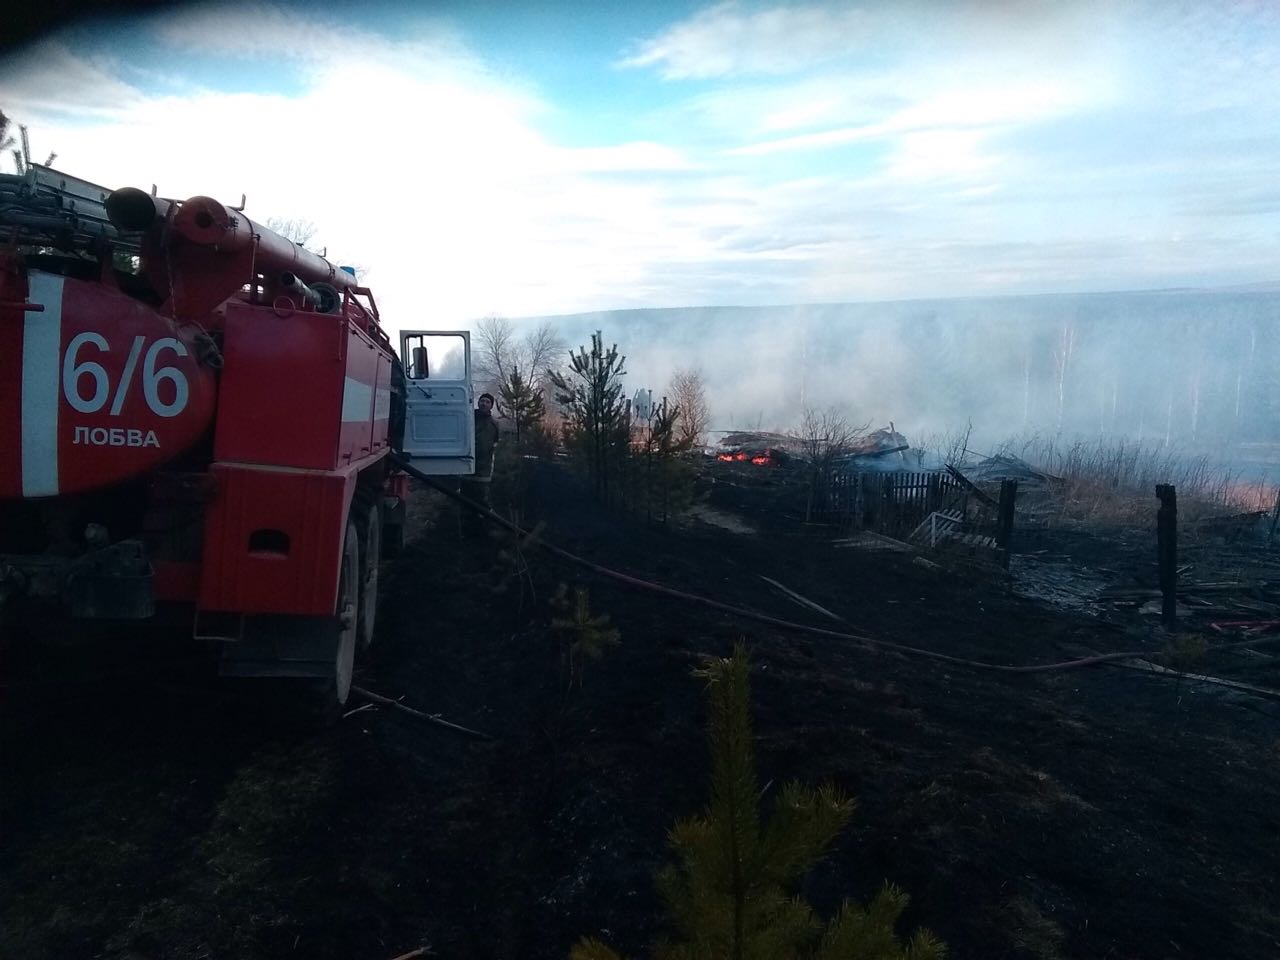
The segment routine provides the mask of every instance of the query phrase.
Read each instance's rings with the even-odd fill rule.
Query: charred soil
[[[434,491],[417,490],[407,549],[385,568],[376,644],[357,666],[357,684],[493,736],[472,741],[388,708],[364,709],[316,732],[260,688],[211,684],[193,667],[140,676],[65,679],[66,651],[24,659],[5,678],[0,766],[0,958],[391,957],[426,944],[440,957],[563,958],[579,935],[595,935],[638,957],[662,927],[651,873],[666,857],[666,828],[705,803],[707,778],[703,690],[691,671],[705,654],[725,655],[744,636],[750,645],[758,765],[767,800],[787,779],[837,783],[859,798],[854,823],[806,885],[806,897],[822,910],[894,880],[913,896],[906,924],[931,926],[958,958],[1256,958],[1280,953],[1280,704],[1238,692],[1103,666],[1027,676],[985,672],[773,627],[604,580],[504,536],[461,539],[455,507]],[[1166,643],[1151,631],[1021,596],[1013,579],[967,566],[922,567],[908,554],[833,548],[830,532],[788,518],[785,498],[756,475],[713,467],[704,478],[705,518],[659,526],[600,508],[561,465],[529,463],[520,500],[520,518],[554,543],[625,573],[783,618],[995,663],[1030,663]],[[564,669],[550,601],[559,583],[588,587],[592,613],[607,614],[622,639],[573,684]],[[838,624],[801,605],[761,578],[768,577],[844,619]]]

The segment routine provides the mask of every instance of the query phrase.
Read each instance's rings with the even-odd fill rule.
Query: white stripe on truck
[[[29,276],[29,302],[45,306],[42,312],[26,312],[24,321],[21,423],[22,488],[24,497],[52,496],[59,492],[58,454],[58,421],[61,375],[61,341],[63,277],[32,271]]]
[[[341,421],[345,423],[358,422],[366,422],[370,420],[373,397],[373,390],[372,385],[351,377],[345,378]]]

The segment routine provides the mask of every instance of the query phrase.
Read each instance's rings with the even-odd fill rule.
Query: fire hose
[[[852,641],[880,649],[976,669],[1015,674],[1045,673],[1130,660],[1147,660],[1153,651],[1121,651],[1044,664],[1008,665],[978,661],[862,635],[832,630],[787,620],[629,575],[601,565],[539,538],[538,545],[552,555],[613,581],[661,595],[701,605],[739,617],[782,629],[835,639]],[[519,537],[528,537],[530,533],[483,505],[466,497],[413,466],[409,460],[393,453],[391,460],[395,466],[454,501]],[[1244,648],[1280,641],[1280,636],[1214,645],[1207,652]]]

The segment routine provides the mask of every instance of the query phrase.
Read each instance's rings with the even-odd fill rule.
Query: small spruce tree
[[[515,429],[515,448],[519,453],[530,440],[534,430],[545,416],[546,408],[542,390],[522,375],[518,366],[513,365],[509,373],[499,385],[498,407],[500,415],[513,421]]]
[[[676,936],[653,949],[654,960],[942,960],[945,947],[926,931],[918,931],[904,946],[894,931],[909,898],[889,884],[865,907],[846,901],[831,921],[824,925],[807,902],[789,892],[821,856],[852,815],[854,802],[835,787],[808,788],[792,782],[782,789],[769,822],[762,824],[749,713],[748,658],[741,644],[730,659],[713,660],[700,674],[708,680],[710,703],[709,731],[712,757],[711,802],[702,814],[676,822],[667,840],[678,861],[658,871],[658,885]],[[621,960],[615,952],[598,940],[584,938],[571,951],[571,960]]]
[[[540,521],[531,531],[514,530],[505,532],[505,545],[498,551],[497,558],[506,575],[496,580],[491,590],[495,595],[508,594],[514,582],[516,588],[516,614],[522,612],[526,590],[532,600],[536,600],[535,581],[528,558],[539,542],[545,525]],[[513,508],[512,519],[518,528],[519,515]]]
[[[679,455],[690,449],[690,443],[677,430],[683,415],[682,408],[663,397],[661,402],[653,407],[647,418],[635,421],[630,449],[629,475],[633,485],[632,509],[651,520],[658,519],[665,524],[672,513],[688,505],[692,498],[693,472]]]
[[[610,499],[611,480],[627,457],[629,424],[622,392],[625,369],[625,356],[620,355],[616,343],[606,350],[603,346],[601,331],[592,335],[590,351],[584,345],[575,353],[570,352],[570,367],[564,373],[548,370],[548,376],[556,391],[556,399],[564,412],[564,440],[571,453],[585,462],[596,496],[607,503]]]
[[[574,686],[581,687],[586,661],[600,661],[606,649],[620,644],[620,632],[611,626],[608,614],[594,615],[590,608],[589,591],[582,587],[575,587],[571,597],[568,589],[563,583],[553,600],[553,605],[561,615],[552,619],[551,628],[562,640],[562,664],[566,688]]]

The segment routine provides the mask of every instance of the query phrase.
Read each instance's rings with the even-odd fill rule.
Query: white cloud
[[[31,114],[48,113],[106,118],[121,116],[145,102],[141,92],[118,77],[111,62],[104,58],[86,58],[77,56],[60,40],[43,40],[7,60],[0,60],[0,101],[11,109],[19,105]]]
[[[1098,106],[1106,98],[1097,91],[1097,86],[1072,72],[1055,77],[1049,69],[1047,79],[1032,83],[967,85],[954,89],[942,89],[919,100],[893,118],[892,124],[899,129],[916,130],[940,127],[981,127],[997,125],[1032,123],[1081,109]]]
[[[781,74],[809,68],[824,61],[843,56],[863,45],[872,18],[866,10],[850,6],[809,4],[751,10],[732,0],[704,10],[640,45],[639,49],[619,63],[624,67],[660,66],[664,76],[671,79],[718,77],[737,74]]]
[[[274,216],[307,218],[320,228],[316,239],[335,256],[369,266],[385,318],[393,328],[430,323],[456,325],[485,314],[571,311],[612,302],[611,291],[638,288],[648,263],[660,256],[698,256],[696,227],[672,228],[665,221],[661,191],[650,182],[627,182],[629,176],[691,169],[681,151],[666,144],[639,141],[570,150],[550,142],[533,124],[544,105],[520,85],[501,82],[478,60],[418,61],[415,46],[385,42],[374,52],[363,42],[305,64],[304,92],[298,95],[198,92],[147,98],[59,44],[50,63],[68,79],[54,90],[38,67],[19,62],[13,85],[3,88],[6,111],[33,123],[33,135],[59,152],[59,166],[108,187],[157,184],[162,195],[181,198],[204,193],[233,203],[247,193],[249,215],[260,222]],[[163,33],[168,43],[222,42],[209,26],[221,18],[206,10],[191,26],[170,20]],[[269,18],[256,43],[270,49],[289,24]]]
[[[1246,282],[1274,276],[1275,233],[1261,217],[1274,213],[1274,135],[1250,122],[1275,106],[1261,87],[1186,123],[1158,87],[1172,68],[1131,23],[1118,32],[1105,16],[1096,24],[1074,6],[1038,13],[1015,3],[1012,27],[997,30],[978,5],[949,19],[877,10],[871,42],[850,28],[821,39],[817,16],[841,17],[841,8],[793,7],[771,14],[795,34],[766,42],[764,12],[723,4],[661,34],[649,46],[652,67],[692,69],[697,53],[729,79],[738,70],[756,74],[749,87],[725,78],[622,126],[588,125],[585,144],[569,148],[546,133],[542,123],[576,108],[574,102],[550,103],[525,79],[498,73],[447,30],[427,23],[392,39],[329,21],[268,12],[246,21],[212,8],[171,15],[160,31],[166,47],[238,56],[231,66],[249,79],[260,60],[295,70],[288,92],[223,94],[208,90],[144,97],[109,60],[79,57],[57,42],[0,69],[0,100],[70,172],[113,186],[157,184],[165,196],[209,194],[234,202],[247,193],[250,216],[309,218],[334,256],[366,265],[390,326],[454,326],[491,312],[525,316],[630,306],[781,302],[1178,284],[1180,275]],[[623,78],[653,97],[675,96],[675,88],[638,71]],[[804,72],[776,80],[762,75],[804,59]],[[717,40],[711,18],[737,25]],[[875,48],[861,63],[838,50]],[[1214,54],[1237,49],[1215,32]],[[828,148],[856,143],[869,149],[838,152]],[[1130,131],[1128,109],[1147,125]],[[1265,55],[1253,49],[1242,60],[1261,64]]]
[[[1096,106],[1104,99],[1086,85],[1076,86],[1060,80],[1016,87],[981,86],[946,90],[925,95],[878,122],[768,139],[728,150],[734,156],[758,156],[805,151],[819,151],[861,142],[880,142],[888,148],[887,156],[876,177],[923,180],[970,178],[984,181],[1000,166],[1017,160],[988,146],[995,135]]]
[[[614,173],[652,171],[686,171],[694,169],[694,165],[682,151],[667,145],[647,141],[627,143],[614,146],[561,149],[556,152],[564,169],[584,173]]]
[[[790,151],[824,149],[862,141],[884,138],[896,132],[895,126],[889,123],[878,123],[861,126],[839,128],[763,141],[732,149],[727,152],[732,155],[755,156]]]
[[[156,19],[154,27],[162,44],[237,60],[266,60],[323,63],[358,59],[386,65],[389,60],[417,61],[416,68],[455,75],[471,69],[481,74],[479,62],[469,55],[459,36],[442,21],[424,21],[412,35],[393,38],[363,28],[357,20],[343,17],[321,7],[304,10],[275,3],[240,2],[236,3],[209,3],[197,6],[183,6]]]
[[[931,130],[905,134],[900,139],[886,169],[886,176],[914,180],[953,177],[984,178],[1001,163],[1001,157],[984,150],[984,134],[971,130]]]
[[[210,4],[183,7],[159,17],[153,25],[161,43],[185,49],[242,60],[270,57],[285,60],[321,60],[336,54],[341,56],[344,48],[380,50],[388,45],[385,40],[350,23],[342,24],[322,14],[303,15],[301,11],[270,3]]]

